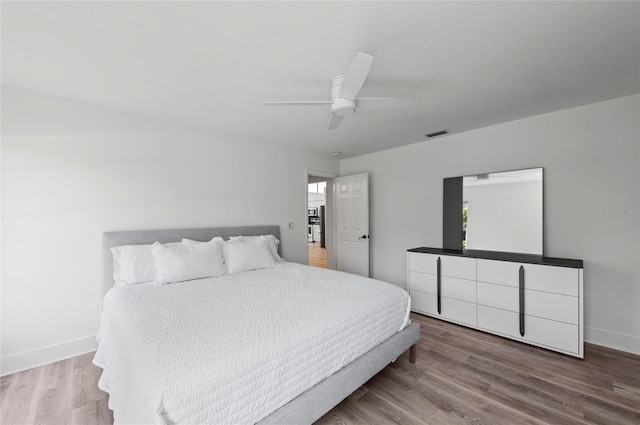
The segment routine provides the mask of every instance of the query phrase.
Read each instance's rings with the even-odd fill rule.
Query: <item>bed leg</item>
[[[415,344],[411,346],[409,350],[409,360],[411,364],[415,363],[416,359],[416,346]]]

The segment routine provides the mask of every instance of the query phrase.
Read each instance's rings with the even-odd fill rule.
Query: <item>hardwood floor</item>
[[[93,424],[100,425],[113,423],[112,413],[107,407],[108,395],[98,389],[97,384],[101,370],[91,363],[94,353],[87,354],[0,378],[0,424],[5,425],[14,424],[18,425],[31,424],[64,425],[69,424],[86,425]]]
[[[311,243],[308,243],[308,259],[309,257],[308,265],[318,267],[326,268],[327,261],[326,260],[326,249],[321,247],[319,242],[315,242]]]
[[[585,359],[581,360],[412,313],[412,319],[420,323],[422,327],[415,365],[410,364],[406,355],[385,369],[321,419],[316,424],[361,424],[365,423],[388,424],[550,424],[640,424],[640,356],[634,355],[589,344],[585,347]]]
[[[584,361],[412,313],[412,319],[422,325],[422,337],[418,344],[416,364],[409,364],[407,352],[320,419],[317,425],[338,424],[346,425],[379,424],[463,424],[486,425],[549,424],[640,424],[640,356],[587,344]],[[107,395],[96,388],[101,370],[91,364],[93,353],[0,378],[0,421],[3,425],[16,424],[88,424],[105,425],[114,423],[107,407]]]

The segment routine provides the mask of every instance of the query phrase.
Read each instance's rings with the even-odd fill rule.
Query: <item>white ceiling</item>
[[[632,2],[75,2],[2,2],[2,82],[198,127],[217,135],[277,144],[325,156],[339,150],[344,158],[423,141],[426,134],[443,129],[456,133],[521,118],[640,92],[640,3]],[[424,100],[413,109],[400,111],[359,111],[344,120],[338,130],[328,131],[329,106],[269,107],[261,105],[267,100],[329,99],[330,77],[344,71],[357,50],[376,57],[360,96],[418,97]],[[446,136],[434,142],[446,144]]]

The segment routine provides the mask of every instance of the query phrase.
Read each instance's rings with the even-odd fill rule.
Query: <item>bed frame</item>
[[[420,338],[420,325],[414,322],[357,359],[278,409],[257,424],[310,424],[320,418],[408,349],[411,363],[415,362],[415,345]],[[103,236],[104,279],[105,291],[113,286],[113,260],[110,249],[116,246],[127,245],[150,244],[156,241],[163,243],[179,241],[183,238],[205,241],[217,236],[227,239],[232,236],[243,235],[247,236],[272,234],[280,239],[280,226],[269,225],[263,226],[225,227],[182,229],[105,232]]]

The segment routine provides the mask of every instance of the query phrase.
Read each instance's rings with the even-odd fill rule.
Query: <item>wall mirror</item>
[[[486,173],[445,179],[444,187],[445,211],[444,209],[443,247],[451,249],[464,249],[511,252],[543,255],[543,168],[533,168],[520,170]]]

